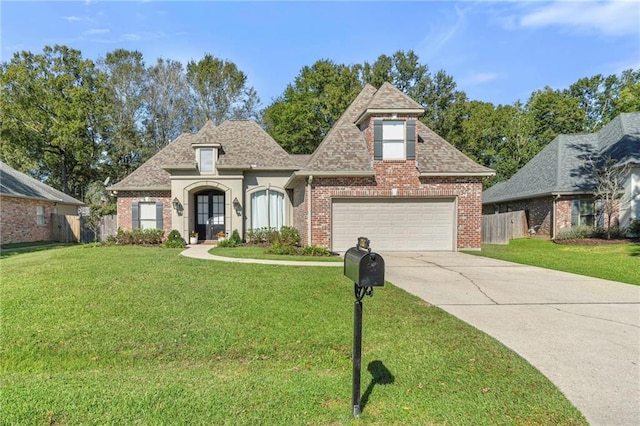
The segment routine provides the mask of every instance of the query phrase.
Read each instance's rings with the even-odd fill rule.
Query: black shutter
[[[156,204],[156,229],[163,229],[163,205],[162,201],[158,201]]]
[[[415,154],[416,130],[416,125],[415,120],[408,120],[406,124],[406,160],[414,160],[416,156]]]
[[[374,160],[383,160],[383,144],[382,125],[382,121],[374,121]]]
[[[139,206],[137,201],[133,201],[135,202],[132,202],[132,229],[136,229],[140,228],[139,213]]]

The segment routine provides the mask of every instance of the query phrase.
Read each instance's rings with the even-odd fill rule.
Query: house
[[[483,192],[483,215],[509,211],[525,211],[530,228],[536,229],[538,234],[555,238],[562,229],[580,225],[594,225],[598,223],[598,201],[594,199],[595,183],[593,168],[594,162],[610,159],[616,167],[628,167],[624,181],[624,192],[618,214],[613,221],[623,227],[628,226],[631,220],[640,217],[640,113],[622,113],[597,132],[589,134],[559,135],[507,181],[499,183]]]
[[[238,230],[241,236],[248,230],[269,227],[293,226],[299,230],[303,244],[322,246],[341,252],[355,245],[359,236],[368,237],[376,250],[436,250],[479,249],[481,242],[481,205],[482,179],[493,174],[492,170],[477,164],[417,120],[425,109],[388,83],[377,89],[367,84],[338,120],[312,155],[288,155],[257,123],[250,121],[225,121],[217,127],[210,121],[196,134],[183,134],[128,176],[109,188],[118,198],[118,226],[123,229],[144,228],[178,229],[183,236],[195,230],[201,240],[215,239],[216,232]]]
[[[63,215],[78,216],[78,208],[84,205],[84,203],[55,189],[12,168],[3,162],[0,163],[0,244],[41,241],[48,241],[53,239],[52,226],[52,215]]]

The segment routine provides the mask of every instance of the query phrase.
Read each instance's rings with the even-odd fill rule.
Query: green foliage
[[[119,245],[157,245],[161,244],[164,236],[164,231],[160,229],[147,229],[143,230],[138,228],[139,229],[128,230],[118,229],[117,233],[115,237],[110,237],[111,241]]]
[[[589,238],[592,236],[594,229],[592,226],[582,225],[580,226],[576,226],[564,228],[560,229],[556,238],[558,240],[569,240]]]
[[[302,255],[306,256],[323,257],[332,256],[332,252],[328,249],[323,247],[311,245],[312,246],[306,246],[302,247]]]
[[[294,255],[298,253],[295,246],[279,241],[274,241],[271,245],[267,252],[268,253],[280,255]]]
[[[274,228],[269,228],[265,227],[252,230],[246,231],[246,239],[247,243],[252,244],[271,244],[279,239],[279,231]]]
[[[636,218],[631,221],[627,229],[629,233],[637,238],[640,238],[640,219]]]
[[[162,244],[163,247],[170,248],[185,248],[186,244],[179,231],[174,229],[167,235],[167,239]]]
[[[595,227],[592,232],[590,236],[591,238],[604,239],[622,239],[626,238],[627,228],[621,228],[617,226],[612,226],[608,228],[600,227]]]
[[[299,232],[295,227],[283,226],[280,230],[278,241],[279,242],[286,245],[296,246],[300,244],[301,238]]]

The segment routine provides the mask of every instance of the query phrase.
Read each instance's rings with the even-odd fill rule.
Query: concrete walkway
[[[495,338],[524,358],[549,378],[585,416],[591,425],[640,425],[640,287],[621,283],[458,253],[382,253],[386,266],[386,280],[439,307]]]
[[[460,253],[381,253],[385,261],[386,280],[459,318],[498,340],[521,356],[548,377],[585,416],[590,424],[596,426],[640,426],[640,286],[636,286]],[[193,245],[180,254],[190,257],[240,263],[343,267],[342,262],[300,262],[226,258],[207,254],[211,246]]]
[[[233,258],[218,256],[209,254],[208,251],[215,246],[202,244],[198,244],[196,245],[188,245],[186,250],[182,251],[180,254],[186,257],[201,259],[221,261],[225,262],[240,263],[268,264],[273,265],[300,266],[313,266],[336,267],[343,267],[343,262],[329,262],[307,261],[284,261],[260,259]]]

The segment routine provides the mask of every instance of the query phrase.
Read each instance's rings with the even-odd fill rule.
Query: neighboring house
[[[77,216],[79,207],[84,205],[84,203],[14,169],[0,161],[0,244],[41,241],[48,241],[52,239],[52,215],[70,215]]]
[[[377,91],[371,84],[366,86],[342,115],[312,155],[289,155],[253,121],[227,121],[216,127],[210,121],[196,134],[183,134],[127,177],[109,188],[118,198],[118,226],[123,229],[144,228],[178,229],[184,237],[191,231],[197,231],[201,240],[211,240],[219,230],[229,233],[237,229],[242,236],[247,230],[269,227],[293,226],[299,230],[303,244],[323,246],[341,252],[355,245],[359,236],[368,237],[374,250],[435,250],[480,249],[482,179],[493,174],[492,170],[475,163],[417,120],[424,112],[423,107],[386,82]]]
[[[598,214],[599,202],[594,198],[595,182],[592,165],[596,162],[611,159],[616,167],[628,167],[619,213],[612,221],[625,228],[634,218],[640,218],[640,113],[622,113],[595,134],[559,135],[507,181],[499,183],[483,192],[483,215],[509,211],[525,211],[529,227],[535,229],[538,234],[555,238],[561,229],[581,225],[594,225],[604,218]]]

